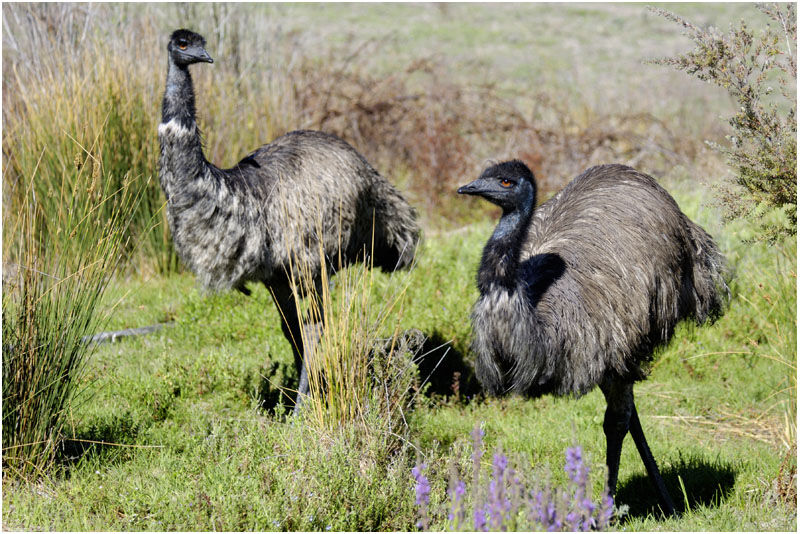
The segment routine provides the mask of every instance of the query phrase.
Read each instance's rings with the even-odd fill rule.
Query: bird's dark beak
[[[207,51],[203,50],[202,51],[201,55],[198,59],[201,61],[209,63],[213,63],[214,62],[212,58],[210,56]]]
[[[486,179],[479,178],[479,179],[458,188],[457,192],[460,194],[475,195],[480,195],[489,191],[493,189],[488,187],[489,183]]]

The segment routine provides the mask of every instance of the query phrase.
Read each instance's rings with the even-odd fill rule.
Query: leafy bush
[[[449,501],[438,508],[429,508],[431,488],[428,478],[422,472],[428,467],[424,464],[415,466],[412,471],[415,481],[416,504],[419,517],[417,527],[427,531],[433,520],[442,521],[441,516],[446,513],[447,525],[454,531],[542,531],[578,531],[599,530],[608,526],[613,512],[613,500],[606,490],[597,504],[592,501],[588,466],[584,464],[582,448],[578,445],[567,449],[564,469],[569,479],[567,487],[563,488],[552,487],[548,483],[529,490],[523,481],[525,474],[510,467],[508,457],[500,451],[493,456],[491,476],[481,475],[481,458],[484,453],[482,440],[484,433],[479,426],[472,431],[473,444],[472,463],[472,496],[468,495],[466,483],[456,475],[451,477],[448,493]]]
[[[701,28],[675,14],[658,8],[653,11],[680,25],[695,44],[694,51],[672,58],[656,59],[655,63],[671,66],[726,89],[738,104],[738,110],[728,121],[735,133],[729,137],[730,147],[716,147],[728,157],[729,164],[736,169],[736,183],[744,189],[743,193],[727,192],[722,199],[729,218],[750,216],[762,226],[762,237],[772,240],[782,234],[796,234],[797,174],[796,135],[796,52],[797,40],[796,7],[794,3],[757,6],[776,26],[769,25],[757,35],[743,21],[736,27],[732,26],[726,35],[714,28]],[[777,208],[783,215],[776,217],[773,211]]]

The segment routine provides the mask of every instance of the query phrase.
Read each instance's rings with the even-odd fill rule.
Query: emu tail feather
[[[690,237],[694,255],[693,269],[694,293],[696,307],[694,315],[699,325],[707,320],[714,321],[722,315],[730,299],[730,289],[728,283],[730,276],[725,258],[709,234],[698,225],[690,221]]]
[[[420,231],[417,221],[416,211],[387,180],[374,180],[372,187],[372,193],[371,197],[374,201],[374,238],[373,257],[374,265],[387,272],[408,268],[414,259]]]

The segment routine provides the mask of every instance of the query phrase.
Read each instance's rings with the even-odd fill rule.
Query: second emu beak
[[[457,193],[460,194],[475,195],[479,195],[487,191],[486,181],[480,178],[470,183],[465,185],[458,188]]]

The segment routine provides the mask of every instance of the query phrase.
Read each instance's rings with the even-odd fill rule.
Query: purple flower
[[[600,506],[597,512],[596,526],[599,530],[605,528],[609,523],[613,514],[614,505],[614,501],[607,489],[605,490]]]
[[[585,471],[582,456],[582,450],[580,446],[567,448],[566,455],[565,471],[573,482],[577,484],[585,483],[584,479],[586,474]]]
[[[484,531],[486,526],[485,508],[480,508],[476,507],[473,514],[474,528],[477,531]]]
[[[489,513],[492,529],[500,529],[507,512],[510,507],[510,502],[505,496],[505,482],[504,477],[508,462],[508,458],[502,454],[495,454],[493,458],[493,478],[490,482],[489,487]]]
[[[484,431],[479,427],[481,426],[476,426],[471,433],[473,440],[473,453],[472,457],[477,477],[477,471],[479,468],[479,463],[481,458],[483,454],[483,446],[482,439],[485,435]]]
[[[416,502],[419,512],[418,528],[427,529],[431,520],[446,516],[453,530],[470,527],[476,531],[499,530],[543,530],[552,531],[567,530],[578,531],[599,530],[607,527],[613,514],[613,500],[606,489],[599,502],[592,502],[589,480],[589,466],[585,463],[582,448],[577,445],[566,450],[564,468],[569,480],[568,485],[562,488],[545,485],[526,490],[522,482],[527,478],[518,474],[511,466],[508,456],[499,451],[493,455],[490,473],[481,473],[481,459],[485,451],[483,443],[484,433],[478,425],[471,433],[473,445],[472,509],[466,509],[467,484],[458,477],[457,470],[453,469],[448,492],[449,503],[430,509],[430,483],[423,473],[427,466],[422,464],[411,469],[416,483]],[[464,519],[471,511],[472,525]]]
[[[551,499],[546,506],[545,513],[545,517],[546,521],[545,524],[548,528],[548,530],[558,530],[561,525],[561,521],[557,518],[555,504]]]
[[[413,468],[412,469],[412,473],[415,479],[416,483],[415,489],[416,493],[416,502],[417,506],[429,504],[430,486],[428,479],[421,472],[428,467],[424,463]]]
[[[454,522],[453,527],[454,529],[458,530],[464,518],[464,497],[466,494],[466,485],[462,480],[457,480],[455,484],[450,488],[449,495],[452,503],[450,511],[448,515],[448,520]]]
[[[580,516],[577,512],[571,511],[573,512],[568,513],[566,517],[567,522],[570,526],[570,530],[575,531],[579,530],[578,526],[579,524]]]
[[[464,482],[459,480],[455,488],[454,493],[455,496],[457,500],[461,500],[466,493],[466,486]]]
[[[529,518],[534,521],[538,521],[541,525],[545,525],[545,513],[543,505],[543,493],[541,490],[535,493],[531,492],[533,498],[529,500]]]
[[[508,465],[508,460],[506,456],[502,454],[495,454],[493,458],[493,464],[494,474],[496,479],[501,479]]]
[[[419,510],[419,520],[416,527],[427,530],[428,524],[428,512],[427,508],[429,503],[430,495],[430,484],[427,478],[421,472],[428,467],[424,463],[411,469],[416,482],[415,486],[416,498],[415,502]]]

